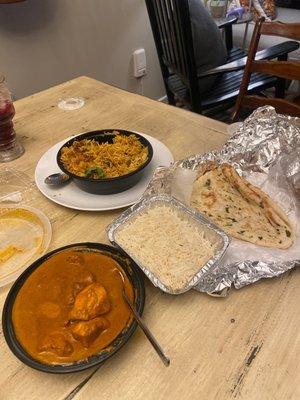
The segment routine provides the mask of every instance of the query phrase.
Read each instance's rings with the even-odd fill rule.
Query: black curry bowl
[[[151,143],[144,137],[134,132],[118,129],[105,129],[103,130],[92,131],[77,136],[66,142],[59,150],[57,154],[57,163],[60,169],[74,180],[74,183],[82,190],[94,194],[107,195],[119,193],[131,188],[138,183],[152,159],[153,155],[153,149]],[[74,141],[85,139],[93,139],[100,143],[112,143],[114,136],[115,136],[114,131],[118,131],[123,135],[128,136],[134,134],[142,144],[148,148],[148,158],[139,168],[134,171],[119,177],[111,178],[95,179],[84,177],[80,177],[68,171],[64,166],[61,160],[61,156],[62,148],[71,146]]]
[[[75,249],[79,251],[98,251],[113,258],[119,263],[126,274],[133,287],[135,295],[134,305],[141,316],[144,308],[145,296],[145,291],[143,278],[139,269],[131,259],[121,251],[111,246],[97,243],[80,243],[62,247],[51,252],[43,256],[26,269],[14,283],[8,294],[4,305],[2,317],[2,326],[5,339],[10,349],[16,357],[29,367],[45,372],[62,374],[81,371],[100,364],[112,356],[128,341],[135,331],[137,327],[137,322],[133,319],[109,345],[98,353],[91,356],[86,359],[74,362],[75,363],[48,365],[36,360],[29,355],[19,342],[15,334],[12,318],[12,313],[14,302],[19,291],[31,273],[41,265],[45,261],[55,254],[62,251],[70,249]]]

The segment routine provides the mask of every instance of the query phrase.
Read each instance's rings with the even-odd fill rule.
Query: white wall
[[[80,75],[86,75],[131,91],[139,92],[140,86],[132,73],[132,51],[143,46],[146,50],[148,74],[144,79],[144,94],[153,98],[158,98],[164,95],[164,89],[152,34],[144,0],[27,0],[20,3],[0,5],[0,73],[6,75],[12,92],[16,98],[20,98]]]

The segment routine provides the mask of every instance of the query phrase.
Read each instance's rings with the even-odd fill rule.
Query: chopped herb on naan
[[[202,169],[201,174],[194,183],[191,199],[191,206],[195,208],[222,228],[230,235],[235,238],[253,243],[262,246],[286,249],[292,245],[294,240],[294,234],[292,226],[288,218],[278,205],[273,202],[268,195],[238,175],[235,169],[229,165],[225,164],[218,167],[210,164],[209,167]]]

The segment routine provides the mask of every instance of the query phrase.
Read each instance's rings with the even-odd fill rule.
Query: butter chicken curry
[[[24,349],[35,359],[45,364],[63,364],[85,359],[107,347],[132,320],[131,313],[122,296],[123,286],[132,302],[134,298],[133,287],[119,264],[112,258],[97,251],[87,252],[68,250],[53,255],[32,273],[21,288],[14,303],[12,315],[14,329],[18,340]]]

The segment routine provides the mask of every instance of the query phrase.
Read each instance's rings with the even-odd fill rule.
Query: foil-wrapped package
[[[289,183],[294,191],[296,198],[300,199],[300,146],[294,150],[288,153],[281,156],[279,160],[280,170],[279,168],[278,174],[282,174],[287,177]]]
[[[300,208],[293,185],[300,171],[299,151],[300,147],[300,135],[299,118],[278,115],[272,107],[263,107],[258,109],[249,117],[245,121],[235,134],[229,138],[220,152],[211,152],[201,155],[195,155],[175,163],[169,168],[164,167],[157,169],[155,174],[143,196],[144,198],[161,193],[165,193],[173,196],[188,205],[193,183],[196,178],[196,170],[202,164],[208,161],[212,161],[219,164],[226,162],[234,166],[241,175],[270,195],[273,200],[280,205],[295,226],[296,240],[293,246],[288,250],[271,249],[233,239],[221,264],[212,271],[206,274],[194,288],[199,291],[219,296],[225,296],[232,285],[237,288],[253,283],[262,278],[276,277],[300,264],[300,228],[298,222],[300,214]]]

